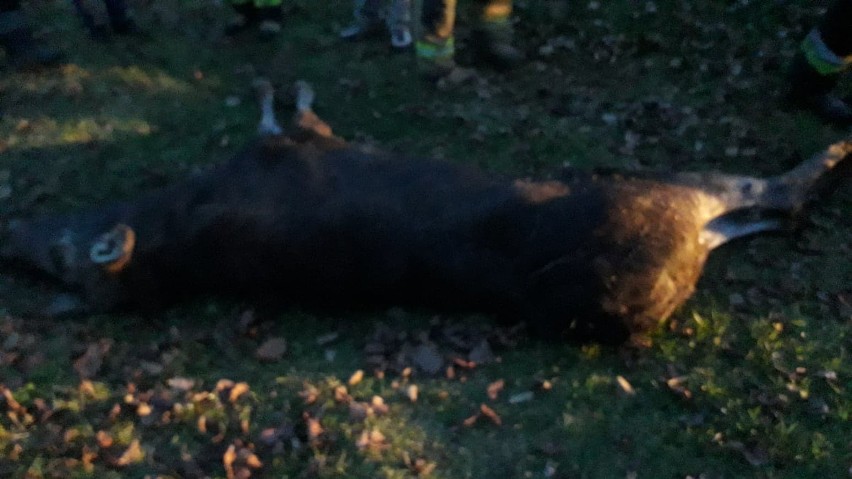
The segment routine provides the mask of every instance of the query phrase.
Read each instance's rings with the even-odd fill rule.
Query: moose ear
[[[89,258],[93,263],[101,266],[107,273],[116,274],[122,271],[130,261],[135,247],[136,237],[134,230],[129,226],[122,224],[118,224],[109,231],[103,234],[95,241],[92,244],[89,251]]]

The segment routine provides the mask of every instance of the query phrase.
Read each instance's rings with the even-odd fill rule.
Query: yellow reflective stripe
[[[508,22],[512,12],[512,6],[510,2],[500,3],[493,3],[486,6],[482,14],[482,21],[487,22]]]
[[[418,40],[415,44],[415,50],[417,57],[421,58],[434,60],[441,59],[451,59],[454,55],[454,37],[450,37],[444,41],[439,43],[425,40]]]
[[[827,75],[839,73],[848,68],[852,63],[852,56],[841,57],[833,52],[824,42],[818,29],[813,29],[801,43],[801,48],[808,62],[816,71],[822,75]]]

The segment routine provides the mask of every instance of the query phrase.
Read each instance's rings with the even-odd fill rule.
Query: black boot
[[[514,68],[524,61],[525,57],[524,53],[512,45],[513,37],[512,27],[507,20],[499,22],[482,21],[471,33],[471,41],[477,60],[487,63],[498,70],[504,71]]]
[[[39,45],[33,37],[32,32],[27,24],[23,15],[18,10],[13,10],[0,13],[0,44],[5,50],[12,65],[19,68],[32,68],[51,65],[56,63],[62,58],[61,51]]]
[[[129,16],[127,7],[124,0],[106,0],[105,3],[111,26],[113,31],[119,35],[126,35],[135,34],[140,32],[134,20]]]
[[[852,124],[852,105],[848,102],[832,93],[838,81],[839,73],[820,74],[807,60],[804,54],[799,52],[794,59],[790,72],[790,84],[789,99],[791,103],[801,108],[811,111],[830,123],[841,125],[847,125]]]
[[[251,2],[232,6],[235,11],[236,15],[229,22],[226,26],[224,32],[226,36],[233,36],[238,34],[257,24],[259,21],[258,11]]]
[[[260,20],[259,29],[259,36],[261,40],[271,40],[278,36],[282,29],[282,12],[280,6],[276,6],[272,7],[266,7],[257,9]]]

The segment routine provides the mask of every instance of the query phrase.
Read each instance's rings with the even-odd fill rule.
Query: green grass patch
[[[3,273],[0,284],[0,477],[384,477],[488,478],[733,477],[801,478],[848,477],[852,468],[850,332],[852,321],[852,190],[846,186],[818,204],[801,233],[743,240],[714,253],[695,297],[654,334],[651,348],[634,351],[532,340],[480,317],[433,317],[429,312],[384,312],[328,315],[301,311],[266,311],[208,298],[150,315],[116,314],[53,322],[25,316],[21,311],[49,296],[48,286]],[[517,42],[529,59],[515,71],[503,75],[482,67],[474,81],[437,90],[420,79],[412,53],[392,54],[384,37],[351,44],[338,41],[337,30],[351,19],[350,1],[285,2],[285,28],[279,40],[261,44],[252,33],[228,41],[220,35],[229,9],[200,1],[132,2],[145,35],[97,43],[86,37],[66,1],[29,4],[40,37],[66,51],[67,65],[38,72],[0,71],[0,218],[70,209],[131,196],[230,157],[253,137],[258,116],[250,81],[264,74],[283,90],[296,79],[308,79],[317,89],[316,110],[346,138],[409,154],[440,157],[514,175],[545,175],[559,166],[721,170],[752,174],[777,174],[845,134],[784,105],[785,69],[800,40],[822,13],[812,2],[574,2],[516,1]],[[287,349],[278,360],[259,359],[256,352],[268,338],[284,338]],[[468,13],[459,18],[459,61],[470,62]],[[433,375],[423,371],[437,350],[441,364]],[[412,351],[413,346],[436,343],[436,350]],[[283,119],[292,105],[279,101]]]

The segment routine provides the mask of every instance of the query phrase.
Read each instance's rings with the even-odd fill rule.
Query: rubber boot
[[[809,63],[805,55],[799,52],[794,59],[790,72],[789,78],[790,82],[789,101],[797,107],[811,111],[826,121],[838,125],[847,125],[852,124],[852,105],[847,101],[837,96],[833,92],[839,80],[840,73],[821,73]]]
[[[279,35],[282,29],[282,14],[280,5],[278,6],[257,8],[260,23],[258,27],[260,40],[270,41]]]
[[[520,50],[513,46],[513,30],[510,19],[512,10],[512,0],[490,0],[485,2],[479,15],[479,20],[478,24],[471,33],[472,45],[478,60],[489,64],[499,70],[508,70],[514,68],[525,59],[525,55]]]
[[[455,44],[454,37],[445,38],[441,38],[430,35],[426,35],[415,43],[415,49],[418,69],[421,75],[427,80],[432,81],[436,81],[449,75],[458,68],[454,60]]]
[[[852,103],[833,94],[840,75],[849,71],[852,66],[852,29],[849,24],[852,19],[852,0],[835,0],[815,28],[811,30],[801,43],[790,73],[790,99],[799,106],[811,110],[827,121],[842,125],[852,124]]]
[[[405,49],[410,47],[413,42],[413,37],[411,31],[411,0],[393,0],[390,10],[387,16],[387,23],[391,38],[391,46],[396,49]]]
[[[435,81],[451,74],[457,69],[454,59],[455,49],[454,29],[455,25],[457,0],[422,0],[421,17],[422,33],[415,43],[415,51],[418,69],[421,75],[428,81]]]

